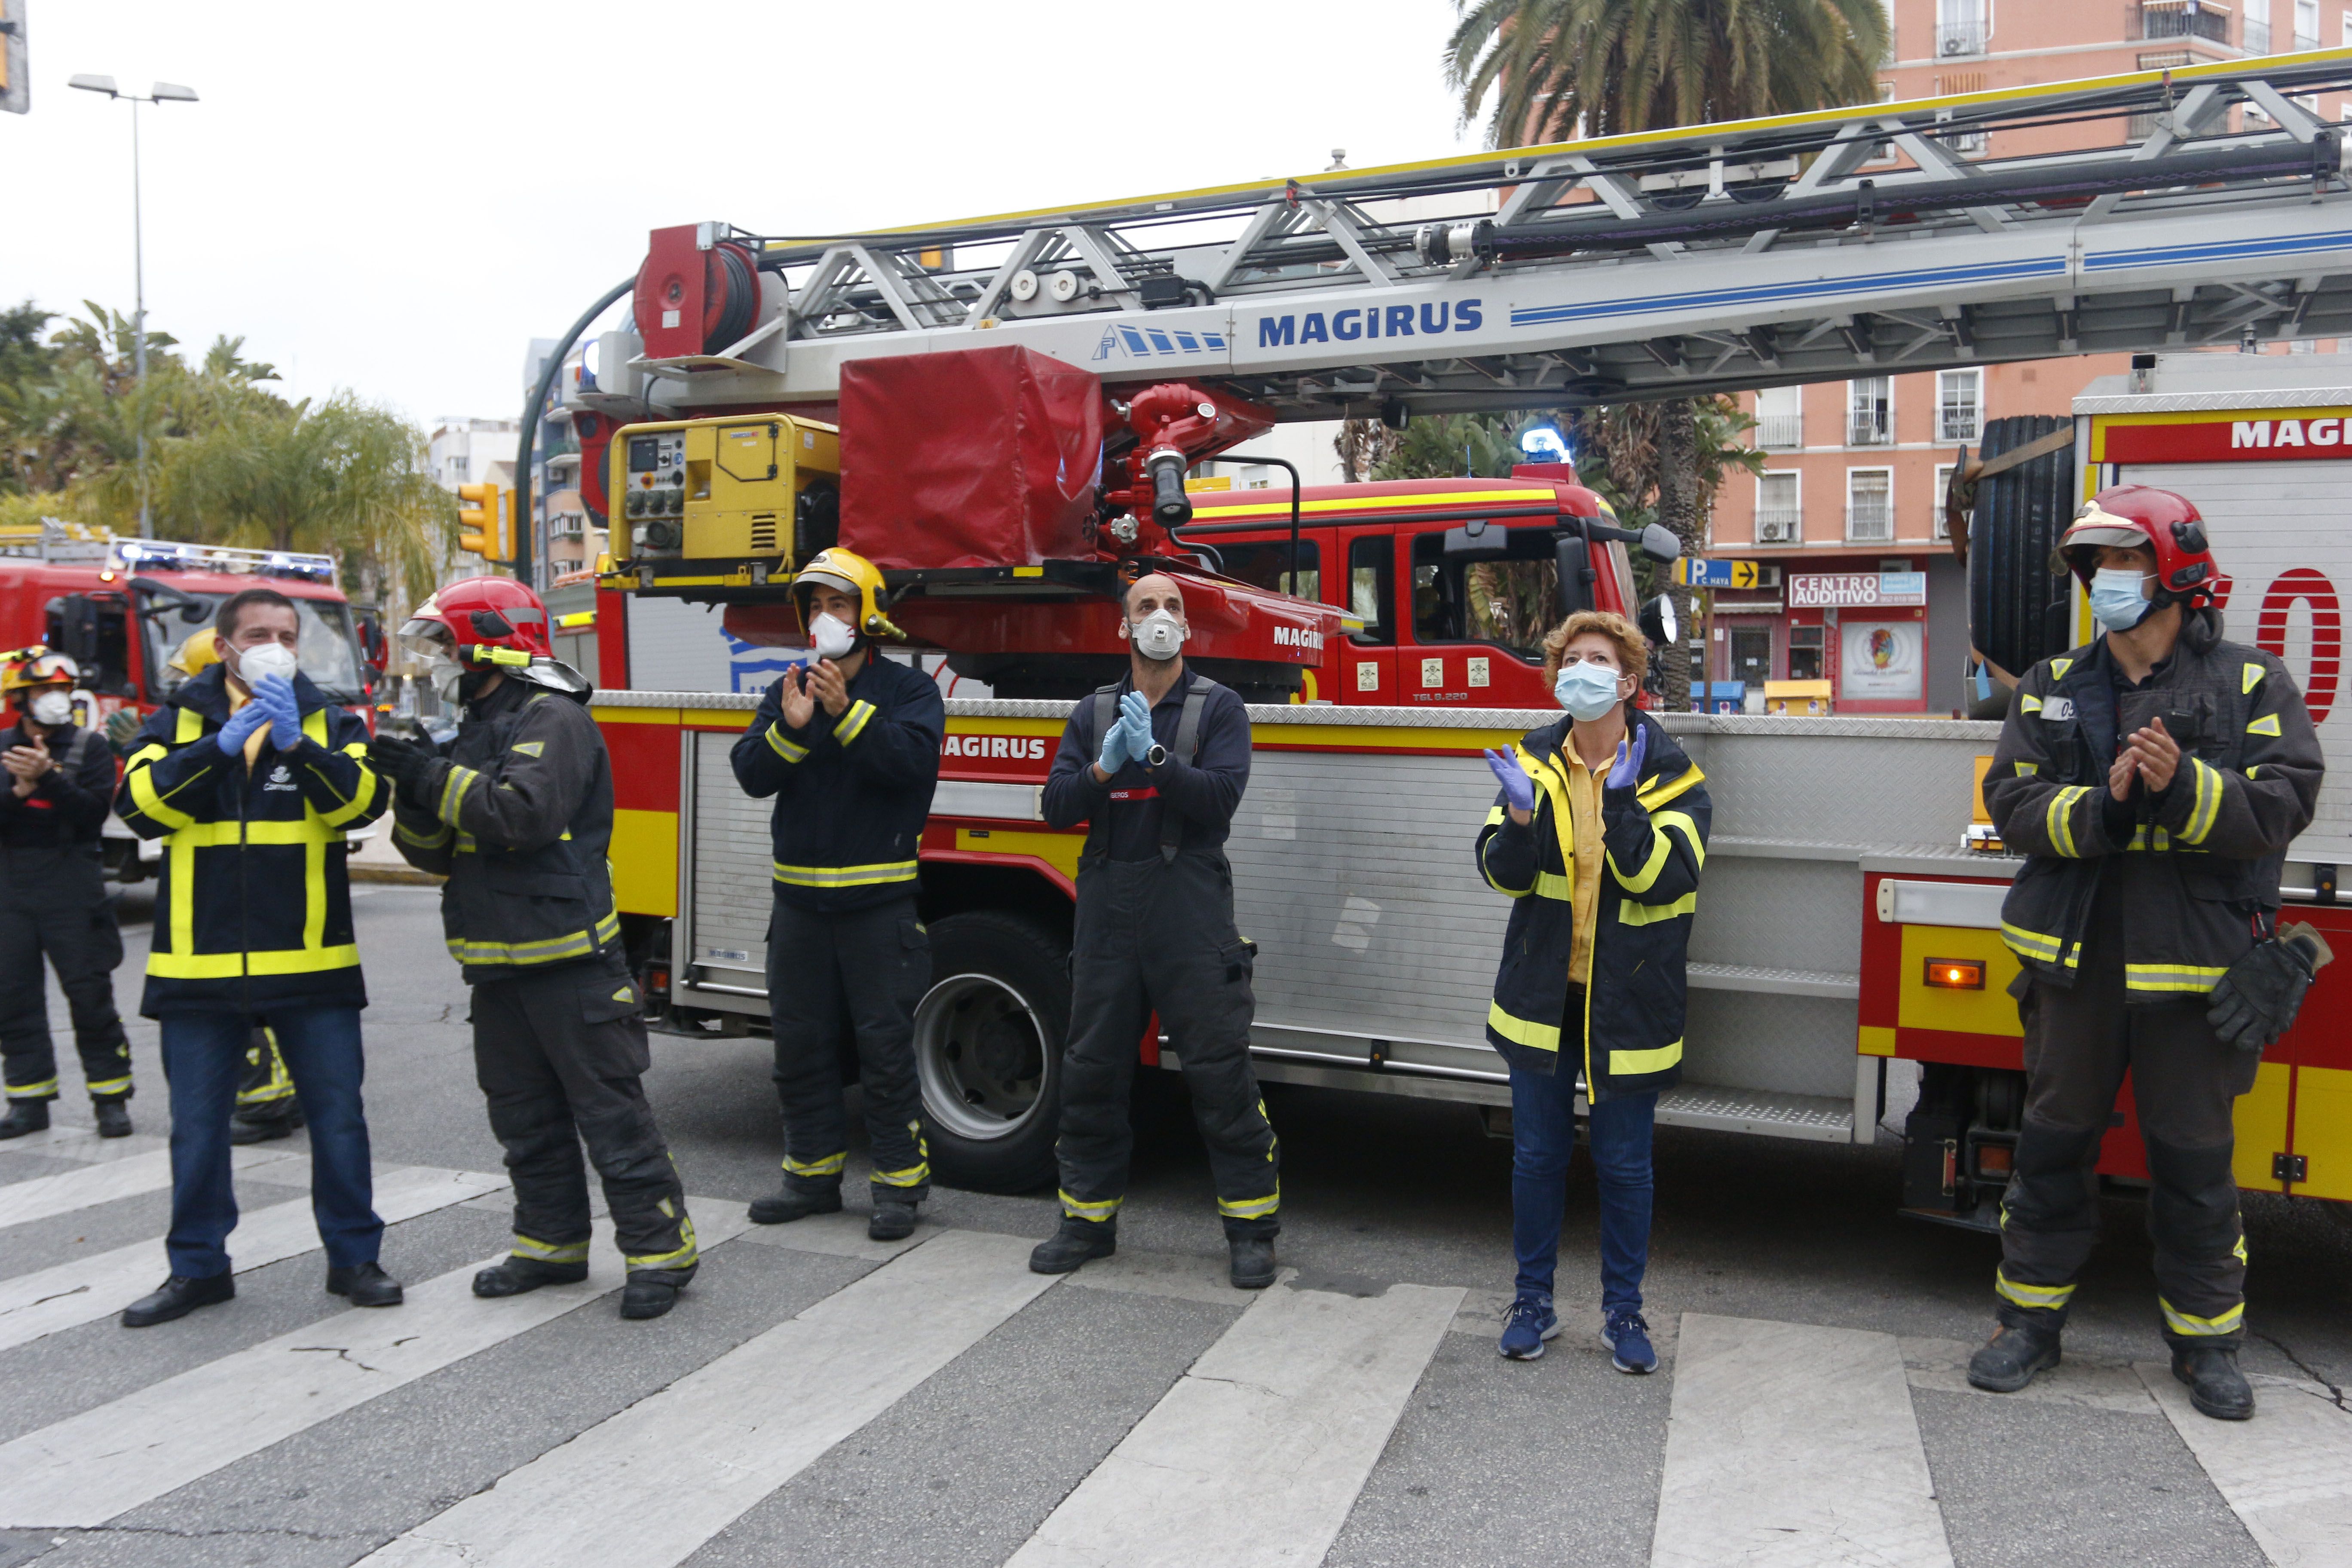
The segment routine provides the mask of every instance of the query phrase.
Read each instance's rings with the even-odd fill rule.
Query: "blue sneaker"
[[[1542,1357],[1546,1342],[1557,1337],[1561,1331],[1549,1296],[1528,1293],[1517,1296],[1507,1313],[1505,1328],[1499,1342],[1499,1352],[1505,1358],[1530,1361]]]
[[[1634,1374],[1646,1374],[1655,1370],[1659,1360],[1649,1339],[1646,1322],[1638,1311],[1621,1309],[1609,1313],[1601,1336],[1603,1343],[1612,1352],[1612,1363],[1618,1372]]]

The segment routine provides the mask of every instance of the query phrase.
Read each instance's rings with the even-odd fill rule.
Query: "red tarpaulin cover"
[[[1103,433],[1103,400],[1096,375],[1023,347],[1003,347],[850,361],[842,367],[840,395],[841,544],[886,568],[1003,566],[1092,556],[1085,528],[1094,510]]]

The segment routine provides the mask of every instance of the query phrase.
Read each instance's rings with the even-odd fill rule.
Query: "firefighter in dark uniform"
[[[1969,1378],[1978,1388],[2012,1392],[2060,1359],[2060,1332],[2099,1226],[2095,1165],[2118,1089],[2128,1068],[2151,1180],[2148,1212],[2163,1333],[2197,1409],[2220,1419],[2251,1416],[2253,1393],[2235,1363],[2242,1339],[2246,1255],[2233,1171],[2232,1101],[2253,1084],[2263,1045],[2284,1029],[2314,970],[2310,955],[2274,936],[2284,851],[2312,818],[2324,760],[2302,697],[2278,658],[2225,639],[2212,596],[2218,574],[2195,507],[2168,491],[2126,485],[2100,492],[2062,539],[2058,554],[2084,583],[2105,637],[2035,666],[2019,684],[1984,790],[2002,840],[2027,857],[2003,907],[2003,938],[2023,965],[2018,985],[2029,1086],[2012,1174],[2003,1199],[1997,1334],[1972,1357]]]
[[[396,783],[394,843],[412,866],[449,878],[443,889],[444,935],[471,987],[476,1071],[516,1190],[510,1256],[474,1278],[476,1296],[499,1298],[587,1278],[592,1221],[581,1143],[600,1174],[626,1272],[621,1316],[640,1320],[667,1313],[697,1270],[698,1255],[680,1180],[642,1089],[650,1058],[639,994],[625,960],[607,858],[614,819],[612,773],[604,740],[586,707],[590,683],[549,655],[547,612],[532,591],[509,578],[482,576],[446,586],[420,606],[400,633],[405,646],[430,662],[446,700],[465,703],[465,717],[446,757],[428,744],[380,735],[370,756]]]
[[[1181,586],[1172,576],[1150,573],[1128,586],[1121,628],[1130,646],[1130,674],[1076,705],[1044,790],[1044,817],[1055,828],[1089,824],[1078,866],[1071,1023],[1063,1063],[1058,1149],[1063,1216],[1056,1233],[1032,1252],[1032,1270],[1062,1274],[1113,1251],[1132,1146],[1129,1096],[1143,1033],[1154,1011],[1178,1058],[1210,1157],[1235,1288],[1262,1289],[1274,1282],[1279,1201],[1277,1145],[1248,1058],[1254,947],[1237,932],[1224,840],[1248,779],[1252,742],[1246,710],[1236,693],[1185,668],[1181,649],[1188,631]]]
[[[917,901],[919,840],[936,784],[944,732],[944,707],[936,683],[918,670],[879,656],[873,638],[898,635],[882,613],[880,573],[866,559],[836,547],[818,553],[793,579],[793,595],[817,659],[772,684],[730,758],[739,784],[754,798],[776,797],[772,821],[774,894],[766,959],[777,1086],[786,1140],[782,1190],[751,1205],[752,1221],[772,1225],[839,1210],[848,1138],[840,1060],[841,1041],[854,1034],[871,1154],[869,1236],[887,1240],[910,1235],[930,1179],[913,1047],[913,1014],[930,982],[930,952]]]
[[[67,997],[85,1079],[101,1137],[127,1137],[132,1130],[126,1105],[132,1088],[129,1046],[113,996],[112,975],[124,955],[113,905],[102,883],[100,837],[116,783],[114,754],[100,731],[74,725],[71,697],[80,674],[70,657],[36,647],[12,658],[0,677],[5,698],[17,710],[17,722],[0,738],[0,1058],[4,1058],[7,1113],[0,1121],[0,1140],[46,1130],[59,1087],[46,994],[45,952]]]

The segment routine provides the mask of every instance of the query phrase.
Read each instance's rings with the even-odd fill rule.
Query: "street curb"
[[[447,879],[441,876],[409,868],[353,864],[347,868],[350,881],[438,887]]]

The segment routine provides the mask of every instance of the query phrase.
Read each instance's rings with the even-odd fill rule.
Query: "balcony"
[[[1986,53],[1988,29],[1984,18],[1938,24],[1936,34],[1936,53],[1937,58],[1954,58],[1980,56]]]
[[[1891,500],[1884,497],[1876,498],[1854,497],[1848,501],[1846,522],[1846,541],[1851,543],[1885,542],[1894,540],[1894,520]]]
[[[2144,0],[2131,9],[2127,26],[2128,37],[2136,40],[2196,37],[2225,46],[2229,41],[2230,9],[2218,5],[2207,4],[2202,0]],[[2251,52],[2252,33],[2259,25],[2266,36],[2267,26],[2250,18],[2247,25]]]
[[[1802,414],[1763,415],[1757,420],[1756,443],[1759,447],[1768,449],[1798,449],[1803,446]]]
[[[2293,45],[2294,52],[2306,52],[2319,50],[2323,46],[2319,38],[2304,35],[2299,32],[2294,35]]]
[[[1937,423],[1937,440],[1969,442],[1978,439],[1981,431],[1978,407],[1972,405],[1953,405],[1940,408]]]
[[[1883,408],[1876,410],[1852,410],[1848,415],[1847,445],[1856,447],[1890,445],[1892,441],[1891,420],[1887,411]]]
[[[2271,32],[2268,21],[2249,15],[2244,21],[2242,51],[2249,56],[2261,56],[2269,54],[2271,49]]]

